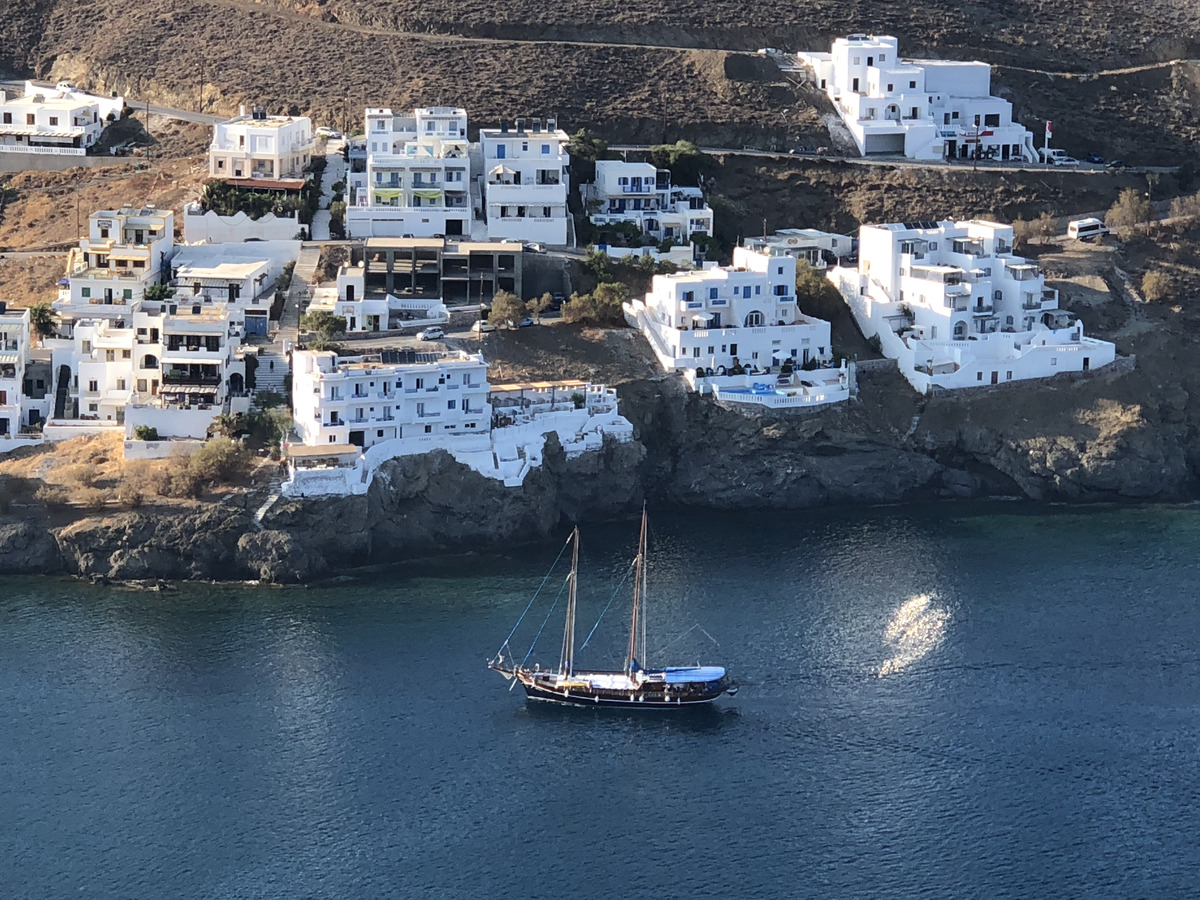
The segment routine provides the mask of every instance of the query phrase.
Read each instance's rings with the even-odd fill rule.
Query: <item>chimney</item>
[[[532,122],[532,132],[536,134],[542,132],[542,121],[540,117],[533,117]]]
[[[553,132],[557,130],[557,121],[555,117],[546,117],[545,128],[547,132]]]
[[[239,107],[239,117],[246,117],[246,108],[244,104],[240,104]]]
[[[507,120],[501,120],[500,126],[500,130],[502,134],[507,134],[509,131],[509,125]]]
[[[516,132],[519,134],[523,134],[525,129],[524,128],[524,121],[525,121],[523,117],[519,117],[515,119],[516,125]]]

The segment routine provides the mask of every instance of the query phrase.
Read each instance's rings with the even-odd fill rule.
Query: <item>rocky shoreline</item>
[[[302,583],[366,564],[397,562],[440,553],[493,549],[552,536],[569,522],[603,521],[633,514],[644,499],[659,507],[719,509],[792,509],[960,498],[1012,497],[1073,502],[1189,500],[1198,494],[1197,461],[1181,397],[1167,397],[1155,411],[1119,399],[1138,388],[1121,372],[1075,381],[1057,381],[1015,395],[1007,391],[917,397],[892,369],[862,372],[860,401],[801,415],[746,417],[687,391],[670,375],[621,385],[622,411],[635,425],[634,443],[610,442],[599,452],[568,460],[553,438],[547,444],[544,465],[515,490],[479,475],[441,452],[385,463],[367,496],[277,502],[258,526],[252,517],[253,502],[214,504],[195,512],[134,511],[115,515],[89,515],[58,528],[0,518],[0,573],[62,574],[112,580],[203,580]]]

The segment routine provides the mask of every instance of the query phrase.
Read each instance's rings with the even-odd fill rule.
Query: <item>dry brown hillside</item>
[[[580,2],[445,0],[166,0],[149,4],[112,0],[10,0],[0,24],[0,67],[15,73],[70,78],[88,86],[195,108],[202,102],[213,111],[231,111],[245,100],[307,113],[336,124],[356,119],[366,104],[461,103],[481,125],[507,116],[556,113],[567,128],[589,126],[615,140],[689,139],[724,146],[780,140],[809,144],[826,142],[818,118],[825,106],[769,69],[723,52],[763,47],[820,48],[834,35],[860,30],[895,33],[909,54],[981,58],[1018,69],[997,69],[998,83],[1010,90],[1020,118],[1032,126],[1047,117],[1060,121],[1060,143],[1071,151],[1098,150],[1148,163],[1176,161],[1196,149],[1192,65],[1112,75],[1091,81],[1047,77],[1020,69],[1087,72],[1200,56],[1200,7],[1192,0],[1095,0],[1081,5],[1043,0],[924,0],[903,4],[864,3],[859,0],[686,0],[591,0]]]

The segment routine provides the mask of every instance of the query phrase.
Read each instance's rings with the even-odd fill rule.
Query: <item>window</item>
[[[424,434],[428,434],[432,433],[432,425],[425,425],[424,428]]]
[[[894,86],[892,83],[888,83],[890,84],[887,84],[887,92],[891,93],[892,92],[894,91]]]
[[[984,125],[987,127],[1000,127],[1000,114],[986,114],[984,117]]]
[[[757,327],[762,326],[764,321],[762,313],[758,311],[752,311],[747,314],[744,320],[744,327]]]
[[[115,351],[110,349],[105,351],[105,362],[115,362]]]
[[[122,290],[122,296],[124,300],[131,300],[133,295],[132,289],[126,289]]]
[[[524,152],[528,151],[529,147],[529,145],[527,141],[523,141],[521,149]]]
[[[707,354],[711,356],[712,355],[714,354],[714,350],[715,350],[714,346],[709,345],[707,349]]]
[[[1013,376],[1013,374],[1011,370],[1010,370],[1006,372],[1006,380],[1012,380]]]
[[[90,403],[88,407],[90,413],[94,413],[98,411],[98,404],[94,403]]]
[[[81,297],[86,299],[91,297],[91,290],[88,286],[81,289]]]
[[[958,120],[959,118],[959,112],[957,111],[953,111],[951,115],[954,120]]]
[[[447,403],[447,410],[456,410],[456,400],[449,400]]]
[[[550,144],[541,144],[541,153],[544,155],[550,155]]]
[[[88,389],[89,393],[94,393],[98,392],[98,384],[97,380],[89,380],[88,385]]]
[[[857,56],[853,57],[853,64],[856,65],[860,65],[861,63],[861,57]]]
[[[136,388],[138,392],[147,392],[147,379],[138,379],[136,382]]]
[[[783,266],[779,266],[777,269],[777,274],[779,275],[783,275],[784,271]]]
[[[700,348],[701,347],[697,346],[693,348],[693,358],[699,358],[700,354]]]
[[[881,63],[882,62],[886,61],[886,54],[882,53],[880,53],[878,59]]]
[[[945,125],[949,125],[950,123],[950,115],[949,113],[945,113],[943,119],[943,121]]]
[[[983,373],[981,372],[977,372],[977,381],[978,381],[982,382],[983,378]]]
[[[710,299],[718,299],[719,293],[719,289],[715,287],[711,288],[710,287],[709,296]]]
[[[782,297],[787,295],[787,286],[782,284],[775,286],[774,291],[775,296]]]
[[[754,290],[754,295],[761,295],[761,285],[755,285]],[[749,296],[748,289],[747,287],[747,291],[744,295],[747,299]]]
[[[909,88],[911,89],[915,89],[917,84],[915,80],[913,80],[909,82]]]
[[[3,124],[12,124],[12,113],[6,111],[3,115]]]
[[[1050,361],[1050,365],[1053,366],[1057,366],[1057,359],[1056,357],[1052,357]]]
[[[132,351],[129,349],[122,349],[122,359],[130,359],[132,355]]]
[[[36,121],[34,114],[26,114],[26,125],[35,125]]]
[[[122,391],[126,390],[126,385],[127,383],[125,379],[117,379],[116,386],[118,391]]]

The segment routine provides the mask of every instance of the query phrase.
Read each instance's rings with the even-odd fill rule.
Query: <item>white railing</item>
[[[70,147],[41,147],[17,145],[0,144],[0,152],[35,154],[82,156],[86,155],[86,150],[82,148]]]

